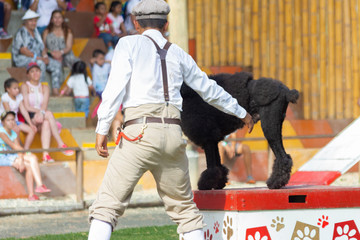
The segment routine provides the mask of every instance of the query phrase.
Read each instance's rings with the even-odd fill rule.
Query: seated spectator
[[[233,133],[225,137],[224,141],[220,142],[219,145],[219,153],[222,161],[224,165],[231,169],[234,164],[238,158],[242,155],[244,156],[245,169],[246,171],[247,176],[246,183],[252,184],[256,183],[252,176],[252,163],[251,152],[249,146],[241,143],[239,142],[231,141],[227,141],[228,138],[236,138],[236,132]]]
[[[126,28],[125,30],[124,20],[121,14],[122,12],[122,5],[120,1],[113,1],[111,4],[109,12],[107,15],[108,18],[112,21],[112,25],[114,30],[114,33],[120,38],[127,35]]]
[[[5,39],[5,38],[9,38],[11,37],[7,32],[7,26],[8,26],[11,14],[11,5],[3,0],[0,0],[0,38]]]
[[[97,49],[93,51],[93,57],[91,60],[92,64],[93,62],[92,71],[93,83],[95,90],[96,94],[101,98],[101,95],[105,88],[108,78],[110,71],[110,63],[106,62],[105,59],[105,53],[101,50]]]
[[[125,13],[125,27],[128,34],[136,34],[138,33],[136,29],[135,28],[134,23],[135,17],[132,13],[133,8],[140,2],[142,1],[140,0],[129,0],[126,2]]]
[[[19,85],[17,80],[13,78],[9,78],[4,82],[4,86],[5,92],[1,98],[0,110],[0,114],[4,112],[11,111],[15,113],[15,119],[16,123],[11,130],[14,130],[17,135],[19,135],[20,131],[25,132],[26,136],[24,144],[24,149],[29,149],[32,142],[37,131],[37,127],[31,122],[28,112],[27,112],[23,103],[23,97],[19,89]],[[19,123],[17,115],[19,110],[24,118],[28,124],[20,122]]]
[[[49,57],[54,59],[60,62],[65,66],[71,68],[73,64],[80,60],[75,57],[72,50],[73,40],[73,35],[71,30],[64,21],[64,16],[60,10],[56,10],[52,12],[50,23],[45,30],[43,34],[43,41],[45,45],[45,51],[48,53]]]
[[[40,17],[37,23],[37,28],[41,36],[46,27],[50,24],[51,15],[54,10],[65,10],[67,9],[67,5],[65,1],[63,0],[32,0],[30,7],[30,9],[38,13]]]
[[[31,62],[36,62],[41,69],[41,82],[44,82],[45,78],[45,71],[47,70],[51,73],[53,93],[54,95],[58,95],[60,86],[63,80],[61,64],[60,62],[48,57],[48,56],[45,50],[43,42],[39,33],[36,28],[36,23],[39,16],[38,14],[31,10],[28,10],[22,18],[24,26],[19,29],[16,34],[13,42],[12,49],[12,55],[14,63],[16,67],[26,67]]]
[[[49,87],[40,83],[41,68],[34,62],[31,62],[27,68],[27,73],[29,81],[25,81],[27,82],[21,86],[21,92],[23,96],[24,100],[24,104],[26,109],[29,113],[32,122],[38,129],[40,131],[42,148],[47,149],[50,147],[51,135],[55,138],[59,148],[65,148],[67,147],[62,140],[59,134],[57,125],[56,121],[52,112],[47,109],[48,105],[49,97]],[[43,163],[54,162],[47,151],[43,151]],[[73,155],[75,151],[68,150],[63,152],[63,154],[68,155]]]
[[[116,35],[113,28],[112,23],[112,22],[108,16],[107,18],[106,6],[104,2],[97,2],[95,6],[95,11],[94,24],[96,36],[104,40],[106,46],[109,48],[115,47],[120,37]]]
[[[87,74],[86,67],[86,63],[82,61],[78,61],[73,65],[70,78],[69,78],[65,87],[61,92],[60,96],[70,94],[71,88],[73,91],[75,107],[76,112],[85,112],[86,118],[88,117],[89,111],[90,101],[89,96],[89,92],[92,92],[94,90],[91,79]]]
[[[26,171],[25,176],[27,188],[29,193],[28,200],[30,201],[39,200],[38,196],[34,194],[34,179],[36,184],[35,193],[46,193],[52,191],[43,184],[40,172],[38,161],[35,155],[31,153],[27,152],[28,153],[12,153],[4,154],[0,153],[0,166],[11,166],[15,168],[20,172]],[[21,150],[23,149],[19,143],[17,135],[12,129],[16,125],[15,118],[15,113],[11,111],[3,112],[1,115],[2,126],[0,128],[0,151],[13,150]]]

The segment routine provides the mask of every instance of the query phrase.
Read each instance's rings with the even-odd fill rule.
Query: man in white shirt
[[[106,135],[113,119],[122,103],[124,111],[124,128],[121,142],[115,150],[109,161],[108,167],[96,199],[90,209],[89,217],[91,224],[89,235],[89,239],[109,239],[112,231],[117,223],[117,218],[122,215],[129,203],[133,189],[144,172],[148,170],[153,174],[159,194],[164,203],[166,212],[178,226],[178,233],[184,234],[184,240],[199,240],[204,239],[203,228],[203,218],[193,200],[188,169],[188,162],[185,152],[186,142],[182,137],[182,133],[180,125],[180,113],[182,105],[182,98],[180,94],[180,88],[183,82],[192,88],[206,101],[213,106],[225,112],[236,116],[242,119],[251,132],[253,125],[252,117],[226,92],[213,81],[208,79],[207,75],[200,70],[192,58],[178,46],[173,43],[169,48],[169,44],[163,36],[168,24],[166,19],[170,9],[167,3],[162,0],[143,0],[132,10],[136,18],[134,24],[140,35],[127,36],[120,39],[115,49],[109,79],[103,94],[102,102],[98,110],[98,124],[96,130],[96,150],[101,157],[108,157],[107,140]],[[162,64],[160,58],[166,63],[167,71]],[[161,49],[157,51],[156,44]]]

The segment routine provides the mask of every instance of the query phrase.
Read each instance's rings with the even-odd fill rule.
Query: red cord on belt
[[[126,140],[131,141],[141,141],[139,140],[143,137],[144,131],[144,129],[148,127],[147,126],[146,124],[142,126],[140,134],[136,137],[132,139],[127,136],[122,132],[121,133],[121,129],[118,129],[119,133],[118,132],[118,136],[115,143],[116,143],[117,146],[123,136]]]
[[[140,140],[143,136],[141,132],[137,137],[136,137],[132,139],[126,136],[123,132],[119,132],[117,139],[115,143],[117,144],[115,145],[118,145],[122,137],[124,137],[126,140],[131,141],[135,141]]]

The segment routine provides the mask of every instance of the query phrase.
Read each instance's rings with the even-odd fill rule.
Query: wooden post
[[[286,65],[285,74],[286,84],[290,89],[294,87],[293,80],[293,31],[292,18],[293,20],[292,5],[292,0],[285,0],[285,34],[286,42],[285,40],[286,48],[286,62],[285,67]]]
[[[319,91],[318,70],[318,44],[317,40],[318,30],[318,23],[317,19],[318,7],[317,1],[310,1],[310,91],[311,115],[311,119],[319,119]]]
[[[211,17],[211,0],[203,0],[203,5],[204,15],[203,20],[204,18],[204,24],[203,28],[204,34],[204,49],[205,47],[204,56],[204,64],[207,68],[208,67],[213,65],[212,58],[212,41],[215,34],[213,32],[212,34]]]
[[[252,58],[251,51],[251,35],[252,31],[251,26],[251,0],[244,0],[244,24],[243,28],[244,34],[244,66],[249,67],[247,66],[251,66],[251,56]]]
[[[202,34],[203,27],[202,8],[203,4],[203,0],[196,0],[195,3],[195,14],[196,18],[195,21],[196,25],[195,29],[196,41],[196,53],[197,63],[200,67],[204,66],[203,46],[203,32]]]
[[[358,100],[360,96],[359,91],[360,93],[359,78],[359,64],[358,53],[359,49],[358,44],[358,36],[359,32],[358,27],[358,15],[360,16],[356,10],[357,10],[359,6],[358,4],[358,0],[351,0],[350,15],[351,13],[351,25],[352,31],[351,37],[353,51],[352,49],[352,69],[353,91],[353,98],[352,105],[354,106],[353,110],[353,114],[352,117],[355,118],[360,115],[359,107],[357,104],[357,100]]]
[[[342,0],[335,0],[335,55],[335,96],[336,102],[335,100],[336,108],[336,119],[342,119],[344,115],[343,109],[343,96],[342,92],[343,88],[343,53],[343,49],[342,14]]]
[[[311,115],[310,114],[311,109],[310,100],[310,79],[309,68],[310,64],[309,55],[309,14],[309,0],[303,0],[302,5],[302,44],[303,42],[302,56],[303,88],[303,102],[304,118],[306,119],[310,119]]]
[[[278,45],[276,41],[277,21],[276,4],[277,0],[270,0],[269,3],[269,73],[269,77],[274,78],[278,77],[277,76],[277,72],[276,63],[278,51]],[[282,80],[284,79],[279,79]]]
[[[357,105],[353,106],[352,95],[352,89],[351,62],[352,55],[351,42],[351,38],[350,33],[351,35],[350,13],[350,5],[349,0],[343,0],[343,4],[344,28],[343,32],[344,36],[343,42],[344,44],[344,50],[343,48],[344,54],[344,63],[343,61],[344,69],[344,78],[345,84],[342,93],[344,96],[344,117],[348,119],[352,117],[352,109]]]
[[[168,0],[168,4],[169,4],[171,10],[168,17],[170,26],[169,27],[170,36],[169,39],[171,42],[175,43],[179,46],[185,51],[188,52],[189,48],[188,47],[188,29],[187,6],[187,0]]]
[[[268,14],[268,0],[262,0],[261,3],[261,36],[260,40],[261,50],[260,57],[261,61],[260,68],[260,76],[269,76],[268,72],[269,62],[268,41],[268,27],[269,23]]]
[[[228,34],[227,43],[228,47],[227,62],[228,65],[233,66],[235,65],[235,19],[235,1],[237,0],[228,0],[228,12],[227,10],[228,16]],[[223,13],[224,12],[220,13],[223,14]],[[225,0],[221,0],[223,1]]]
[[[302,44],[301,31],[301,1],[294,1],[294,68],[294,88],[298,90],[298,91],[302,91],[302,81],[301,60]]]
[[[327,47],[326,34],[326,0],[320,0],[320,15],[319,19],[320,31],[320,39],[319,43],[320,47],[320,60],[319,58],[320,66],[320,118],[324,120],[327,116],[327,100],[326,96],[327,82],[327,70],[326,72],[327,55],[326,57],[328,46]]]
[[[83,154],[82,150],[76,150],[76,194],[77,202],[83,203],[84,198],[83,197]]]
[[[220,64],[220,54],[219,35],[219,31],[220,33],[219,26],[219,4],[218,0],[212,0],[212,6],[211,10],[212,14],[211,18],[212,32],[213,44],[212,48],[213,56],[213,65],[215,66],[219,66]]]
[[[279,51],[278,49],[278,61],[277,65],[278,69],[278,74],[277,78],[281,81],[285,83],[286,83],[285,74],[285,28],[284,21],[285,23],[284,2],[282,1],[278,1],[278,39],[277,37]]]
[[[236,65],[239,66],[244,64],[243,59],[243,50],[244,46],[243,41],[243,34],[244,28],[243,24],[244,22],[242,18],[243,16],[243,4],[244,4],[242,0],[237,0],[235,3],[235,9],[236,7],[235,16],[235,31],[236,43],[235,47],[236,55]]]
[[[335,24],[335,20],[334,14],[335,16],[334,7],[334,1],[328,1],[327,3],[328,21],[328,64],[327,68],[328,80],[327,99],[328,118],[333,119],[335,119]]]
[[[252,37],[253,43],[253,69],[254,79],[259,78],[260,74],[260,49],[259,30],[259,21],[258,23],[259,17],[259,13],[258,15],[259,8],[259,4],[258,0],[254,0],[252,3],[252,33],[253,39]]]
[[[188,9],[187,7],[188,15],[188,36],[190,40],[195,39],[195,0],[188,0]]]
[[[220,65],[223,66],[227,65],[228,61],[227,60],[227,55],[228,43],[227,41],[228,37],[227,35],[229,31],[228,30],[228,26],[229,28],[227,21],[228,20],[227,15],[227,0],[221,0],[220,3],[220,47]]]

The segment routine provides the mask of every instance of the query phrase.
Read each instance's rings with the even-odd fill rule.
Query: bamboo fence
[[[252,67],[255,78],[266,77],[278,79],[286,84],[290,88],[300,90],[304,119],[330,119],[357,118],[360,112],[360,108],[357,104],[360,94],[359,66],[360,56],[359,52],[360,26],[359,0],[188,0],[189,38],[196,42],[196,60],[201,67],[224,66],[233,66]]]

